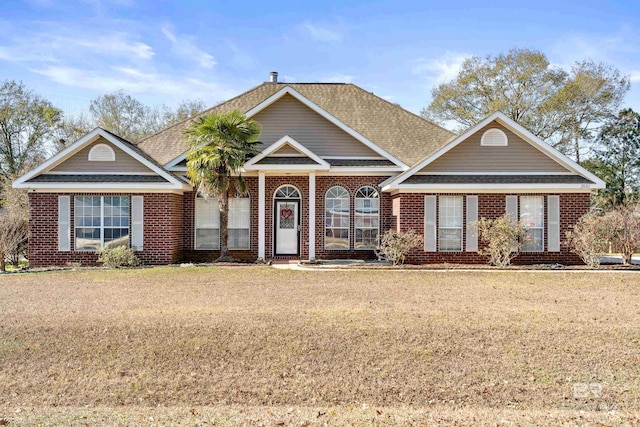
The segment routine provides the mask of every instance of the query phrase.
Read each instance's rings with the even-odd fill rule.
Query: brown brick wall
[[[513,264],[555,263],[570,264],[582,264],[581,260],[574,254],[570,252],[565,241],[566,232],[570,230],[580,217],[589,211],[590,203],[590,195],[586,193],[561,193],[560,198],[560,228],[561,252],[523,253],[514,259]],[[401,213],[400,222],[400,228],[404,231],[412,229],[423,235],[424,229],[424,197],[428,194],[408,193],[394,195],[394,202],[399,204]],[[421,249],[412,251],[408,257],[406,262],[415,263],[486,263],[486,258],[480,256],[474,252],[425,252]],[[506,194],[478,194],[478,216],[492,219],[504,215],[506,208]],[[545,196],[545,224],[544,237],[545,251],[547,246],[547,200]],[[463,218],[466,218],[466,198],[463,205]],[[463,226],[463,243],[466,239],[466,230]],[[466,196],[466,194],[439,194],[443,195],[455,195]],[[556,192],[543,195],[557,195]],[[478,242],[481,249],[482,243]]]
[[[30,224],[29,261],[32,266],[37,267],[57,265],[59,266],[79,262],[85,265],[96,265],[98,256],[96,253],[74,251],[74,195],[112,195],[104,193],[29,193],[30,209]],[[114,195],[144,195],[144,250],[136,253],[143,263],[149,265],[160,265],[179,261],[182,256],[182,197],[177,194],[169,193],[113,194]],[[59,195],[69,195],[71,200],[71,251],[58,252],[58,199]]]

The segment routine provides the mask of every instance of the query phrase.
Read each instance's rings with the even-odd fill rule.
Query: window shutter
[[[555,195],[547,198],[548,209],[547,216],[548,214],[547,223],[548,228],[547,233],[547,248],[549,252],[560,252],[560,213],[559,196]]]
[[[139,251],[143,251],[144,233],[144,219],[143,196],[132,196],[131,201],[132,230],[131,243],[133,249]]]
[[[478,235],[477,226],[475,223],[478,219],[478,196],[470,196],[470,195],[466,197],[466,209],[467,207],[466,216],[466,252],[476,252],[478,249]]]
[[[425,219],[424,242],[424,250],[427,252],[436,252],[436,196],[425,196]]]
[[[71,232],[70,227],[70,196],[58,196],[58,231],[59,251],[70,251],[70,237]]]
[[[506,212],[509,216],[514,222],[518,222],[519,218],[518,217],[518,196],[506,196]]]

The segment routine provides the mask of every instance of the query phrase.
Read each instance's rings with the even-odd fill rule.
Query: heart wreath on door
[[[280,213],[283,219],[287,220],[292,217],[293,213],[293,210],[289,208],[283,208]]]

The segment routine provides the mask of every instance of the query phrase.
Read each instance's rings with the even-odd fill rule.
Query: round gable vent
[[[101,143],[102,144],[97,144],[90,149],[88,156],[88,161],[115,161],[115,153],[113,149],[109,145]]]
[[[493,128],[488,130],[482,135],[481,140],[481,146],[508,146],[508,139],[506,134],[502,130],[495,128]]]

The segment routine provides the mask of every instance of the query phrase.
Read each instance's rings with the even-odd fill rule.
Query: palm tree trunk
[[[218,199],[219,206],[220,212],[220,256],[216,261],[231,261],[231,258],[229,257],[228,244],[228,227],[229,205],[229,199],[228,192],[225,191]]]

